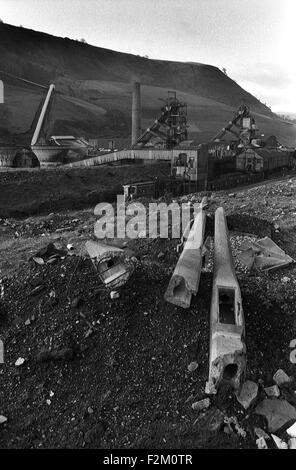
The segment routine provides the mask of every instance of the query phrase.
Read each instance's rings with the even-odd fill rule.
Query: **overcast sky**
[[[296,73],[295,46],[296,0],[291,0],[0,0],[0,17],[4,22],[50,33],[54,35],[76,39],[84,38],[89,44],[135,54],[147,55],[151,58],[206,63],[226,68],[228,75],[235,80],[244,88],[272,107],[275,112],[296,112]]]

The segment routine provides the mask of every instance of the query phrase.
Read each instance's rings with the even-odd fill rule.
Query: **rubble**
[[[288,440],[288,449],[296,449],[296,438],[292,438]]]
[[[16,360],[15,365],[16,366],[18,367],[24,364],[25,360],[24,358],[20,357]]]
[[[101,446],[107,448],[163,446],[163,432],[168,436],[167,441],[173,445],[187,447],[223,447],[252,448],[256,446],[252,431],[256,425],[266,430],[264,415],[249,415],[240,406],[234,395],[223,394],[219,401],[213,396],[210,408],[195,412],[190,405],[202,398],[207,375],[208,347],[207,342],[213,250],[210,246],[209,269],[202,275],[199,289],[200,293],[186,313],[163,301],[163,294],[176,263],[176,240],[143,240],[129,241],[128,246],[138,255],[137,276],[120,290],[120,301],[112,301],[108,290],[98,284],[89,259],[82,259],[76,270],[77,260],[69,256],[62,262],[40,264],[33,262],[27,263],[28,257],[38,249],[41,231],[21,230],[18,222],[17,229],[18,233],[37,234],[29,256],[25,250],[24,262],[14,279],[3,279],[4,295],[0,303],[1,339],[7,340],[12,364],[18,356],[26,357],[26,364],[19,369],[10,366],[1,376],[1,392],[6,401],[2,413],[13,418],[1,428],[1,444],[10,447],[42,446],[65,447]],[[254,213],[261,220],[274,211],[272,207],[262,210],[260,198],[268,198],[262,188],[255,188],[253,203],[248,191],[242,192],[225,204],[236,271],[243,297],[247,328],[248,368],[251,379],[269,388],[273,374],[280,367],[290,374],[293,366],[289,362],[289,345],[292,338],[294,318],[283,313],[294,311],[296,289],[295,266],[290,264],[285,270],[285,276],[291,280],[285,283],[282,272],[275,271],[250,273],[235,257],[245,239],[256,240],[263,236],[264,223],[257,229]],[[281,222],[281,232],[273,238],[285,251],[295,258],[293,230]],[[69,364],[66,355],[64,360],[46,359],[46,354],[37,361],[38,353],[42,348],[48,351],[72,350],[68,357],[78,358]],[[97,440],[95,435],[85,442],[85,435],[101,418],[101,409],[109,429]],[[243,429],[238,433],[233,422],[228,436],[221,432],[225,415],[235,417]],[[68,241],[76,245],[76,235],[69,232],[63,241],[65,248]],[[196,419],[192,435],[183,436],[182,431]],[[192,361],[198,363],[197,371],[190,374],[187,367]],[[78,310],[71,308],[71,300],[81,296]],[[280,385],[281,397],[293,405],[284,388]],[[94,228],[90,219],[89,231],[80,241],[82,245]],[[97,403],[94,412],[84,417],[88,406]],[[56,293],[57,304],[48,303],[53,289]],[[222,203],[219,195],[213,198],[213,209]],[[265,432],[264,438],[269,447],[276,446]],[[38,284],[44,287],[34,295],[29,294]],[[55,410],[63,410],[63,427]],[[288,442],[288,437],[281,430],[275,433]],[[237,209],[242,201],[247,203],[243,213]],[[37,319],[27,327],[23,324],[33,316]],[[273,230],[269,219],[266,223],[266,231]],[[165,253],[164,261],[159,262],[158,253]],[[245,423],[250,432],[243,438]],[[189,394],[192,398],[188,405],[183,405]],[[243,223],[249,233],[240,233]],[[216,434],[207,438],[207,431],[211,431]],[[293,383],[287,382],[293,395]],[[88,335],[91,324],[94,335]],[[258,399],[264,395],[262,386]],[[54,386],[54,398],[49,395]],[[51,405],[47,406],[46,399],[51,399]],[[282,428],[291,426],[293,420]],[[16,243],[22,244],[21,236]]]
[[[258,427],[255,427],[254,430],[255,433],[258,438],[264,437],[263,438],[266,440],[270,439],[269,435],[262,429]]]
[[[289,434],[290,437],[295,438],[296,438],[296,420],[295,423],[285,431]]]
[[[59,258],[63,259],[67,254],[67,250],[58,249],[54,243],[50,242],[48,245],[40,249],[32,258],[37,264],[40,264],[51,263],[55,261]]]
[[[279,386],[280,386],[291,381],[291,378],[281,369],[280,369],[274,374],[273,378],[274,382]]]
[[[205,398],[205,399],[199,401],[192,404],[192,409],[196,411],[201,411],[207,408],[209,408],[210,404],[210,400],[209,398]]]
[[[232,416],[230,417],[226,417],[224,418],[224,422],[226,425],[229,432],[230,433],[234,431],[241,437],[244,438],[246,437],[246,432],[242,427],[238,421],[236,417]]]
[[[82,301],[81,297],[79,296],[75,297],[71,302],[71,307],[73,308],[77,308],[81,305]]]
[[[256,440],[256,444],[258,449],[268,449],[267,443],[266,442],[264,438],[265,437],[261,437]]]
[[[124,285],[128,281],[134,270],[134,264],[131,259],[131,256],[127,256],[124,250],[120,248],[98,242],[98,241],[89,240],[85,245],[87,251],[92,261],[99,276],[107,288],[118,288]]]
[[[4,415],[0,415],[0,425],[6,422],[7,422],[7,417],[3,416]]]
[[[273,434],[271,434],[272,438],[276,445],[278,449],[288,449],[288,446],[286,442],[285,442],[277,436]]]
[[[280,391],[277,385],[273,385],[275,386],[272,386],[264,388],[264,390],[267,396],[270,397],[279,397],[280,395]]]
[[[267,419],[268,425],[268,430],[271,432],[275,432],[288,422],[296,418],[296,409],[285,400],[278,399],[265,399],[260,403],[256,406],[255,413],[263,416]]]
[[[190,363],[187,368],[189,372],[194,372],[198,367],[198,363],[194,361]]]
[[[117,299],[121,296],[120,295],[119,292],[115,291],[111,291],[110,293],[110,297],[112,300]]]
[[[261,239],[256,242],[244,242],[241,246],[242,253],[238,255],[239,260],[243,263],[250,269],[254,268],[259,269],[266,271],[281,267],[285,267],[294,262],[294,260],[289,256],[277,245],[268,237],[264,237],[266,238]]]
[[[225,416],[224,415],[218,408],[213,408],[205,413],[204,415],[197,418],[194,423],[194,426],[196,426],[203,431],[210,432],[219,432],[223,425]]]
[[[256,399],[258,391],[258,386],[255,382],[249,381],[245,381],[247,382],[244,382],[238,395],[236,393],[237,399],[242,406],[246,409],[248,409]]]

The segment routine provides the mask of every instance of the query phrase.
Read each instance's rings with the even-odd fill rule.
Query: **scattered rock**
[[[61,258],[61,257],[66,255],[67,254],[65,250],[61,250],[57,248],[54,244],[55,243],[50,242],[46,247],[44,247],[35,254],[34,258],[37,259],[41,259],[45,262],[54,257],[55,258]],[[56,232],[58,231],[57,229]]]
[[[286,431],[289,435],[290,436],[293,438],[296,438],[296,421],[292,426],[287,429]]]
[[[81,305],[82,301],[81,297],[78,296],[74,298],[71,302],[71,307],[73,308],[77,308]]]
[[[277,385],[273,385],[275,386],[272,386],[264,388],[264,390],[267,396],[270,397],[279,397],[280,395],[280,391]]]
[[[254,430],[255,433],[258,438],[259,438],[263,437],[266,441],[267,440],[270,438],[268,434],[262,429],[259,427],[255,427]]]
[[[187,368],[189,372],[194,372],[198,367],[198,363],[194,361],[190,363]]]
[[[273,378],[274,382],[279,386],[281,386],[281,385],[291,381],[291,378],[281,369],[280,369],[274,374]]]
[[[45,263],[43,259],[44,258],[36,257],[31,258],[33,259],[33,261],[40,265],[44,265]]]
[[[248,409],[255,400],[257,396],[258,390],[258,385],[254,382],[250,381],[246,381],[242,386],[242,387],[239,394],[237,395],[237,399],[242,406],[246,409]]]
[[[192,409],[196,411],[201,411],[205,409],[209,408],[210,404],[210,400],[209,398],[205,398],[205,399],[199,401],[192,404]]]
[[[157,257],[159,261],[160,260],[163,259],[165,256],[166,255],[162,252],[160,252]]]
[[[0,415],[0,425],[6,422],[7,422],[7,417],[3,416],[4,415]]]
[[[43,285],[39,285],[37,286],[31,291],[29,295],[32,296],[38,295],[40,293],[45,289],[45,286]]]
[[[287,443],[282,440],[277,436],[273,434],[271,434],[272,437],[278,449],[288,449],[288,447]]]
[[[15,366],[19,367],[20,366],[25,362],[25,359],[21,357],[20,357],[16,360],[15,365]]]
[[[288,440],[288,448],[291,449],[296,449],[296,438],[292,438]]]
[[[119,292],[115,291],[111,291],[110,296],[110,297],[113,301],[113,299],[118,299],[120,296]]]
[[[281,387],[281,393],[284,399],[288,401],[289,403],[295,407],[296,407],[296,396],[295,392],[291,386],[290,387],[290,383],[286,383],[288,384],[283,384]]]
[[[261,437],[256,440],[256,444],[258,449],[268,449],[267,443],[266,442],[264,438],[265,437]]]
[[[237,419],[238,418],[231,416],[233,417],[225,417],[224,419],[224,423],[227,425],[229,433],[231,433],[235,431],[239,436],[245,438],[246,436],[246,432],[241,426]],[[225,433],[225,428],[224,431]]]
[[[85,335],[85,338],[87,338],[91,336],[94,332],[92,328],[88,329],[88,330]]]
[[[255,408],[255,413],[266,417],[268,424],[268,430],[271,432],[275,432],[288,422],[296,418],[296,409],[285,400],[275,399],[265,399]]]

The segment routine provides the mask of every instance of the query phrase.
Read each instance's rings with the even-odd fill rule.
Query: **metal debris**
[[[277,268],[284,267],[295,261],[288,255],[277,245],[268,237],[266,237],[255,242],[245,241],[241,246],[242,254],[241,252],[238,256],[239,261],[243,263],[250,269],[254,268],[259,270],[268,271]]]
[[[85,245],[87,251],[97,271],[100,278],[107,288],[118,288],[125,284],[132,274],[134,270],[134,264],[130,257],[120,248],[90,240]]]

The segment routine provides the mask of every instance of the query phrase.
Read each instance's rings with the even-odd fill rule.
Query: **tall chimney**
[[[140,86],[140,82],[134,81],[133,84],[132,110],[132,146],[135,145],[137,141],[141,134],[141,101]]]

